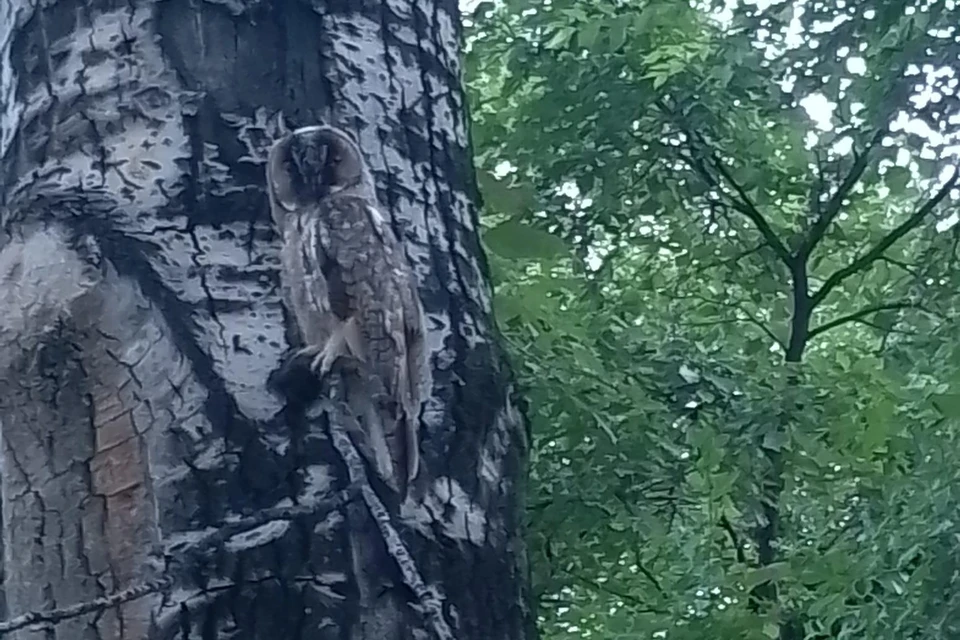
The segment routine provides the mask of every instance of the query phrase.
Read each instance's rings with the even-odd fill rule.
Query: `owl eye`
[[[342,155],[340,154],[334,154],[333,159],[332,157],[333,162],[338,163],[342,162]]]

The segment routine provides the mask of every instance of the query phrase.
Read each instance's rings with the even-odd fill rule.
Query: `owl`
[[[295,322],[302,345],[293,356],[309,358],[310,368],[322,378],[340,357],[348,358],[363,374],[379,412],[401,494],[419,471],[419,414],[426,370],[423,314],[415,278],[402,246],[379,208],[372,177],[358,145],[350,135],[332,126],[302,127],[276,141],[269,151],[266,173],[271,215],[282,239],[281,258],[282,297]]]

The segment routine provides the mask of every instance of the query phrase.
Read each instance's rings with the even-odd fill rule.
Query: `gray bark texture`
[[[506,639],[534,637],[521,524],[527,436],[491,316],[491,294],[477,232],[475,187],[460,75],[460,20],[456,0],[0,0],[0,400],[3,572],[0,637],[19,640],[168,639]],[[417,272],[427,323],[433,388],[421,414],[422,498],[399,505],[373,477],[355,445],[349,409],[332,382],[329,393],[306,406],[269,390],[268,380],[290,347],[290,328],[278,292],[278,240],[271,225],[263,181],[268,146],[285,131],[323,121],[355,132],[374,172],[379,197]]]

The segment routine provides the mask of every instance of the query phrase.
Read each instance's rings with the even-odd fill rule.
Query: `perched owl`
[[[276,142],[270,150],[267,167],[267,182],[273,219],[282,237],[282,285],[285,304],[295,318],[303,346],[294,355],[310,357],[310,367],[321,377],[329,372],[335,361],[343,355],[351,359],[365,375],[379,411],[401,495],[419,470],[419,415],[426,366],[422,309],[413,273],[401,245],[379,209],[372,178],[357,143],[343,131],[330,126],[312,126],[296,130]]]

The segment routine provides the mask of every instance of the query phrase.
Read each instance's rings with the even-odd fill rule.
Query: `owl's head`
[[[267,185],[272,204],[290,212],[320,201],[325,197],[351,187],[363,186],[370,179],[363,155],[355,139],[343,130],[328,125],[319,125],[300,128],[278,140],[270,149],[267,166]]]

